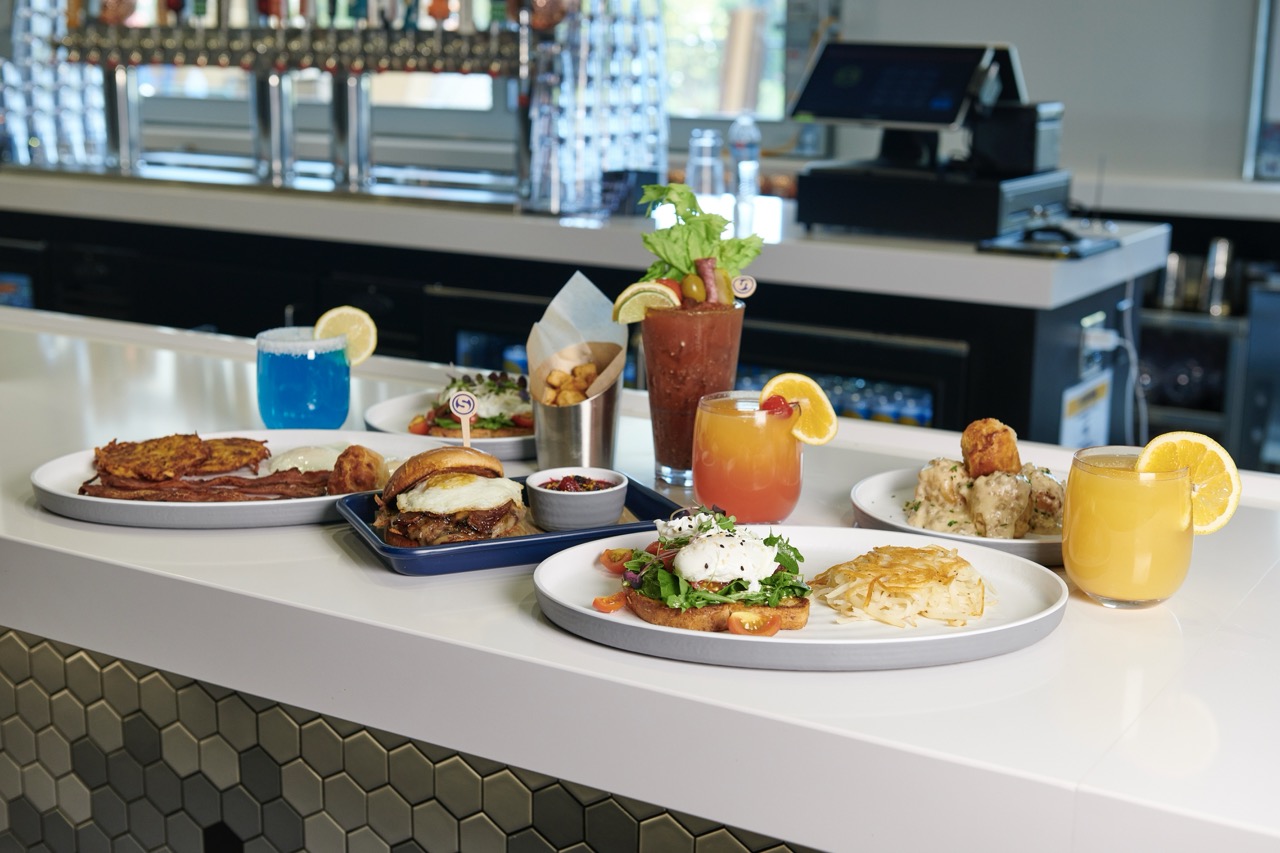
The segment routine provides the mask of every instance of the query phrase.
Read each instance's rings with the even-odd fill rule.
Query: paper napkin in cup
[[[535,401],[542,401],[548,377],[555,369],[571,374],[573,367],[590,362],[597,368],[597,376],[584,393],[588,399],[599,395],[621,381],[626,359],[627,327],[612,321],[612,302],[582,272],[575,272],[548,306],[541,320],[533,325],[526,345],[529,368],[530,394]]]

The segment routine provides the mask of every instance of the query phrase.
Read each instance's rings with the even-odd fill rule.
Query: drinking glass
[[[345,350],[346,335],[315,340],[311,326],[275,328],[257,335],[257,385],[259,413],[268,428],[309,428],[332,429],[342,426],[347,417],[350,398],[350,372]]]
[[[717,507],[744,523],[781,522],[794,510],[800,496],[802,443],[790,432],[800,414],[798,405],[788,404],[787,411],[776,413],[760,409],[759,393],[755,391],[732,391],[705,395],[699,402],[695,421],[693,441],[693,486],[695,498],[704,506]]]
[[[1171,472],[1139,473],[1134,468],[1142,448],[1105,446],[1081,449],[1074,454],[1065,492],[1062,544],[1065,570],[1069,578],[1088,596],[1111,608],[1135,608],[1153,605],[1169,598],[1182,584],[1189,568],[1193,537],[1190,474],[1186,468]]]
[[[649,311],[641,325],[655,458],[655,476],[668,484],[686,487],[693,485],[692,456],[694,423],[699,400],[709,393],[731,390],[734,386],[744,313],[744,304],[737,300],[733,305]]]

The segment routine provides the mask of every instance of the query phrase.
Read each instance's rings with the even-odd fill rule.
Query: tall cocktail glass
[[[259,413],[268,428],[307,428],[334,429],[342,426],[347,417],[350,399],[350,371],[346,353],[346,335],[316,340],[312,326],[300,327],[283,327],[262,332],[257,337],[257,388]]]
[[[1062,540],[1064,564],[1067,575],[1086,595],[1111,608],[1135,608],[1154,605],[1170,597],[1183,583],[1190,564],[1193,536],[1190,474],[1186,467],[1173,472],[1139,473],[1134,468],[1142,448],[1106,446],[1082,449],[1074,454],[1066,486]]]
[[[798,404],[786,404],[778,411],[760,409],[760,393],[753,391],[733,391],[705,395],[699,403],[695,423],[693,443],[693,485],[695,498],[701,505],[719,508],[744,523],[781,522],[789,516],[797,504],[801,490],[802,444],[791,432],[800,414]]]
[[[710,393],[731,390],[735,382],[744,311],[743,302],[737,301],[732,305],[699,303],[694,308],[650,310],[642,322],[642,336],[654,446],[656,478],[670,484],[687,487],[692,485],[692,452],[694,423],[699,399]]]

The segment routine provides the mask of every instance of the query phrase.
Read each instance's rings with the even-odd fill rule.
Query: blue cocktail
[[[257,376],[259,413],[268,428],[339,428],[347,418],[350,396],[350,372],[345,350],[346,336],[315,340],[312,327],[283,327],[262,332],[257,337]]]

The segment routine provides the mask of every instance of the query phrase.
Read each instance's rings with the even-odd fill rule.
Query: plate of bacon
[[[411,456],[440,444],[426,437],[357,431],[312,430],[249,430],[232,433],[173,435],[134,441],[115,440],[94,449],[73,453],[42,464],[30,477],[38,503],[50,512],[84,521],[133,527],[202,529],[266,527],[341,521],[336,505],[340,495],[380,489],[390,471]]]

